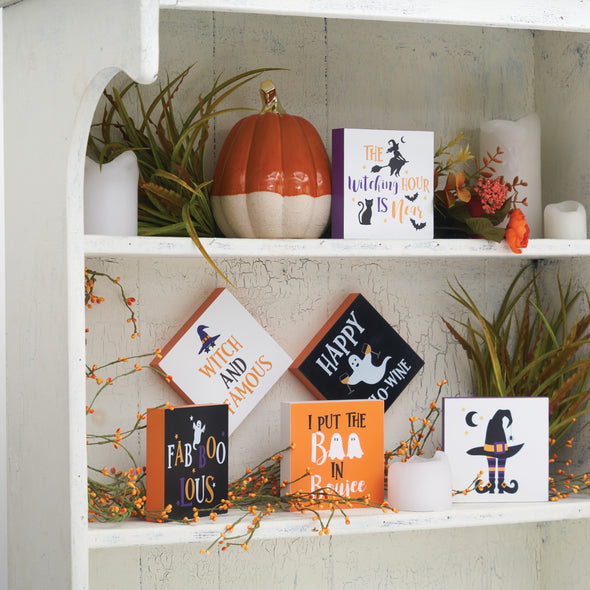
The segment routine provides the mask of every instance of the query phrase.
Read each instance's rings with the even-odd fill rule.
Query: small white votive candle
[[[544,237],[555,239],[587,239],[587,222],[586,211],[584,207],[581,203],[572,200],[547,205],[544,210]]]
[[[84,226],[86,234],[115,235],[138,235],[138,186],[139,170],[136,155],[131,151],[125,151],[110,162],[100,165],[87,157],[85,165],[84,192]]]
[[[452,504],[452,485],[450,464],[446,455],[441,451],[436,451],[433,457],[429,459],[417,456],[411,457],[407,462],[394,462],[390,464],[388,472],[388,499],[390,506],[403,511],[434,511],[450,509]]]

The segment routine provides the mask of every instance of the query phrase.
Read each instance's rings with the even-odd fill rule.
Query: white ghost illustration
[[[340,460],[344,459],[345,455],[342,443],[342,436],[338,433],[334,433],[331,439],[330,448],[328,453],[328,457],[333,460],[336,459]]]
[[[351,433],[348,438],[347,457],[352,459],[353,458],[360,458],[364,455],[360,444],[359,436],[355,433]]]
[[[201,420],[197,420],[195,424],[192,415],[190,418],[192,422],[192,426],[194,433],[193,442],[192,447],[196,450],[201,441],[201,437],[205,430],[205,424],[201,424]]]
[[[362,382],[369,384],[377,384],[383,377],[386,370],[386,364],[393,357],[387,356],[379,366],[373,365],[371,355],[371,349],[368,345],[363,359],[356,355],[351,355],[348,360],[352,371],[352,375],[341,378],[341,382],[350,386]]]

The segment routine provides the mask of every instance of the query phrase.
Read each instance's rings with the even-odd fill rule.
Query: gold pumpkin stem
[[[263,103],[263,107],[260,113],[272,112],[282,114],[286,113],[286,112],[281,105],[278,99],[275,86],[271,80],[262,81],[260,88],[260,93]]]

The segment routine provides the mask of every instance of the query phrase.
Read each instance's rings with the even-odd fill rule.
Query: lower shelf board
[[[387,533],[494,525],[500,525],[582,519],[590,518],[590,497],[575,497],[553,502],[527,503],[474,503],[454,504],[449,511],[429,512],[386,512],[373,508],[359,508],[346,511],[350,521],[347,526],[343,515],[334,515],[329,525],[330,535]],[[89,523],[89,549],[192,543],[208,545],[214,541],[227,525],[232,524],[243,513],[232,509],[228,514],[219,515],[215,522],[204,516],[197,524],[166,523],[160,524],[131,520],[120,523]],[[318,534],[319,525],[311,513],[277,513],[264,518],[253,539],[274,539],[313,536]],[[242,533],[253,518],[248,514],[232,535]]]

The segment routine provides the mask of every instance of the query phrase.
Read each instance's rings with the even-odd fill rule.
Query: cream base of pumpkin
[[[219,228],[226,237],[253,238],[319,238],[323,233],[329,221],[331,208],[331,195],[316,197],[301,195],[285,197],[277,193],[260,191],[247,194],[224,196],[211,196],[211,203],[214,217]]]

